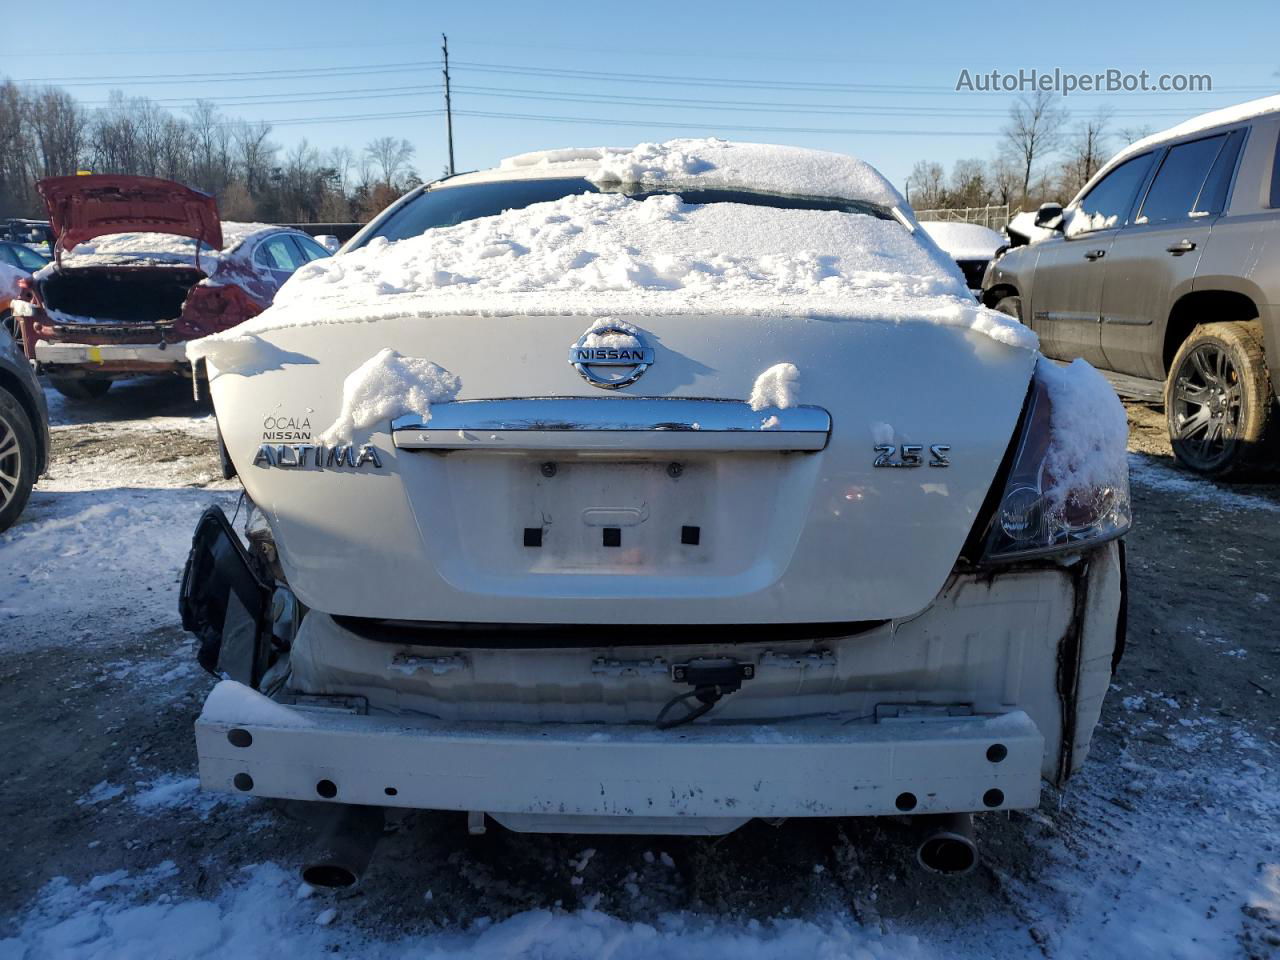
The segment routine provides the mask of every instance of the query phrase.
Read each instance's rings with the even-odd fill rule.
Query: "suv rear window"
[[[1170,221],[1189,218],[1210,170],[1226,139],[1224,134],[1176,145],[1168,151],[1147,194],[1136,222],[1141,223]]]
[[[1245,130],[1239,129],[1230,132],[1201,191],[1193,212],[1193,216],[1220,213],[1226,208],[1228,195],[1238,156],[1244,140]]]
[[[396,210],[359,244],[363,246],[376,236],[395,241],[420,235],[433,228],[457,225],[462,222],[580,194],[616,191],[601,188],[582,178],[533,179],[450,186],[445,183],[421,193]],[[790,196],[729,189],[650,189],[640,192],[618,191],[638,200],[657,195],[676,194],[686,203],[699,204],[724,202],[766,206],[781,209],[814,210],[864,214],[887,220],[895,219],[890,211],[873,204],[834,198]]]
[[[1271,208],[1280,208],[1280,138],[1278,136],[1275,156],[1273,162],[1271,181],[1270,204]]]

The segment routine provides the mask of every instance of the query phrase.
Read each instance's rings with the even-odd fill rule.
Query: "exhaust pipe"
[[[969,873],[976,865],[978,857],[972,815],[968,813],[956,813],[928,818],[930,828],[917,849],[917,862],[927,870],[944,875],[957,876]]]
[[[328,811],[321,834],[309,863],[304,866],[301,873],[303,881],[312,886],[330,888],[347,888],[357,883],[369,864],[384,827],[384,813],[381,807],[350,805],[332,805],[332,809]]]

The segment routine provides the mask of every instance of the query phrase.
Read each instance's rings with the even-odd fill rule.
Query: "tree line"
[[[1058,97],[1046,91],[1018,98],[1011,106],[994,155],[986,159],[968,158],[955,161],[949,176],[942,164],[927,160],[917,161],[907,181],[908,200],[915,210],[1009,204],[1010,208],[1032,209],[1047,201],[1068,202],[1119,148],[1150,133],[1150,128],[1115,128],[1110,110],[1104,109],[1075,122]]]
[[[408,140],[387,136],[374,139],[358,152],[344,145],[323,150],[302,140],[287,150],[271,139],[271,124],[227,116],[209,101],[198,101],[184,114],[172,112],[150,99],[112,92],[105,107],[88,108],[57,86],[25,87],[6,81],[0,84],[0,217],[44,217],[44,207],[35,190],[35,181],[44,177],[74,174],[81,170],[159,177],[178,181],[217,196],[222,217],[231,220],[278,222],[348,222],[365,221],[407,190],[422,182],[413,166],[415,148]]]

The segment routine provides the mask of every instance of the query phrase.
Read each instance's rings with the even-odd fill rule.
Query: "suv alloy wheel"
[[[1190,469],[1215,479],[1239,475],[1262,461],[1274,404],[1271,381],[1264,355],[1259,324],[1255,321],[1206,324],[1196,328],[1177,352],[1165,385],[1165,407],[1171,444],[1176,457]]]

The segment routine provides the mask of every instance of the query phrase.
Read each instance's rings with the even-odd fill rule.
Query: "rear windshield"
[[[620,189],[602,188],[582,178],[533,179],[453,186],[444,183],[426,190],[394,211],[357,245],[361,247],[377,236],[393,241],[420,235],[433,228],[452,226],[467,221],[583,193],[618,192],[638,200],[657,195],[675,195],[688,204],[735,203],[784,209],[854,213],[868,215],[887,220],[895,219],[890,211],[875,204],[833,198],[796,196],[727,189]]]

